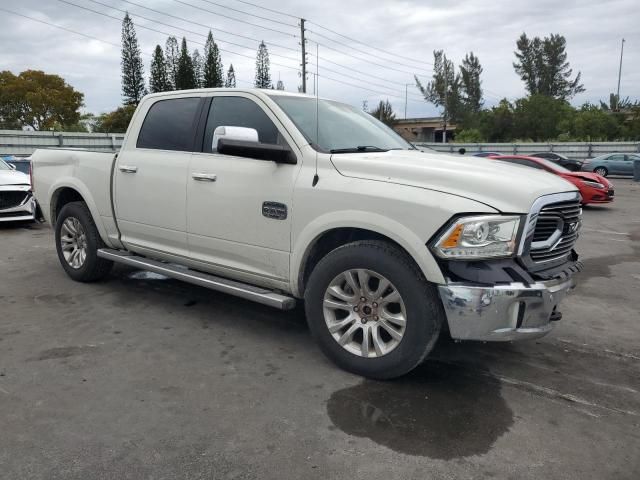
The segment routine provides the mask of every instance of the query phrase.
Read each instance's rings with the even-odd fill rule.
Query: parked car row
[[[583,172],[592,172],[604,177],[611,175],[633,175],[634,169],[634,160],[640,160],[640,154],[634,154],[612,153],[604,154],[591,159],[582,160],[572,159],[564,155],[553,152],[538,152],[526,156],[529,158],[538,158],[545,159],[572,172],[582,171]],[[495,152],[478,152],[473,156],[482,157],[513,157],[511,155]]]
[[[552,174],[559,176],[573,184],[579,189],[582,199],[582,205],[597,203],[609,203],[613,201],[614,197],[614,187],[612,183],[603,176],[592,172],[574,172],[547,159],[531,156],[502,155],[498,156],[487,157],[495,160],[515,164],[546,171]]]

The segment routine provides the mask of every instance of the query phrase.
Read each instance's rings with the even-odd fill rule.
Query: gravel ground
[[[107,281],[95,284],[74,283],[64,274],[55,255],[52,231],[45,225],[0,225],[0,478],[89,479],[257,478],[262,479],[517,478],[640,479],[640,183],[615,178],[617,197],[614,205],[585,208],[583,233],[577,246],[586,265],[578,286],[563,305],[564,318],[550,335],[538,341],[510,344],[440,343],[427,363],[405,378],[390,382],[372,382],[344,372],[330,364],[311,341],[301,310],[286,313],[147,273],[118,267]]]

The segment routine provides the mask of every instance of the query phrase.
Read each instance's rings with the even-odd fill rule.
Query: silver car
[[[640,160],[640,154],[633,154],[613,153],[611,154],[606,154],[590,159],[585,160],[581,168],[582,171],[589,171],[605,177],[609,175],[633,175],[634,169],[634,160]]]
[[[36,201],[32,194],[29,175],[15,170],[16,169],[0,159],[0,222],[11,221],[34,220],[36,216]]]

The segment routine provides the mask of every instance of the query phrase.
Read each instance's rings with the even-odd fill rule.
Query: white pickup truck
[[[545,172],[486,159],[420,152],[370,115],[342,103],[279,91],[231,89],[205,89],[148,95],[140,102],[118,155],[71,150],[38,150],[33,156],[34,191],[46,219],[54,226],[57,252],[63,268],[75,280],[88,282],[104,278],[115,261],[283,309],[290,309],[303,298],[310,330],[324,352],[342,368],[372,378],[392,378],[410,371],[424,359],[442,331],[459,340],[506,341],[544,336],[561,316],[557,305],[573,286],[573,274],[581,269],[574,248],[581,222],[580,196],[573,185]]]

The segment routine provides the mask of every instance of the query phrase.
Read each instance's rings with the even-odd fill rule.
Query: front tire
[[[103,248],[104,244],[99,234],[87,205],[83,202],[72,202],[65,205],[57,216],[55,228],[55,238],[58,257],[62,266],[68,275],[74,280],[82,282],[91,282],[99,280],[107,276],[112,267],[113,262],[97,257],[98,248]]]
[[[315,267],[309,279],[305,294],[306,317],[312,334],[325,354],[343,369],[369,378],[388,379],[404,375],[421,363],[437,341],[445,316],[440,299],[435,287],[427,282],[411,258],[396,246],[383,241],[358,241],[340,247],[327,254]]]
[[[606,178],[608,174],[608,170],[604,167],[598,167],[594,169],[594,173],[595,173]]]

